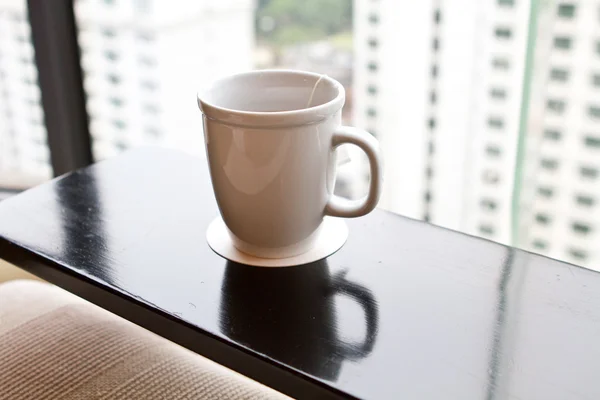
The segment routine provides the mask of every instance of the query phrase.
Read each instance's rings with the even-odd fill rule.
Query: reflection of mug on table
[[[345,279],[343,272],[331,276],[326,261],[321,261],[299,267],[279,268],[252,268],[239,264],[228,262],[223,283],[220,316],[220,326],[223,334],[241,344],[314,376],[332,381],[337,380],[343,360],[359,360],[368,356],[375,344],[378,317],[376,301],[369,290]],[[365,338],[355,343],[343,341],[337,328],[337,311],[334,306],[334,295],[346,295],[358,302],[365,312],[365,318],[356,322],[356,330],[362,331],[365,323],[367,328]]]
[[[202,111],[207,155],[214,192],[221,214],[235,247],[241,251],[261,258],[287,258],[312,249],[324,216],[355,217],[369,213],[377,205],[381,189],[381,169],[377,139],[359,128],[341,126],[341,112],[345,99],[343,85],[328,77],[308,72],[277,70],[244,73],[218,80],[207,90],[198,94],[198,104]],[[349,201],[333,195],[336,167],[335,148],[344,143],[356,145],[364,151],[370,162],[371,181],[368,195],[361,201]]]

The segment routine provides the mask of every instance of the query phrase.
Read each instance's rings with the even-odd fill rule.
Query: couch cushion
[[[0,399],[269,399],[288,399],[284,395],[198,355],[58,288],[44,283],[32,281],[13,281],[0,285]]]

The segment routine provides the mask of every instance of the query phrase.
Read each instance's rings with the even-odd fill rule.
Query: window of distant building
[[[569,77],[569,73],[566,69],[558,68],[552,68],[550,71],[550,79],[554,81],[561,82],[565,82],[567,81]]]
[[[496,57],[492,59],[492,65],[494,69],[499,70],[508,70],[509,68],[509,63],[508,59],[501,57]]]
[[[554,38],[553,43],[555,48],[566,50],[566,49],[570,49],[572,46],[572,39],[568,37],[564,36],[558,36]]]
[[[562,136],[562,133],[558,130],[549,128],[544,130],[543,135],[545,139],[552,141],[557,141],[561,140]]]
[[[585,178],[590,178],[594,179],[597,178],[598,174],[598,170],[596,168],[589,166],[581,166],[580,169],[580,175]]]
[[[558,15],[563,18],[570,19],[574,17],[576,8],[574,4],[568,3],[563,3],[558,5]]]
[[[512,32],[510,28],[506,27],[497,27],[494,32],[496,37],[500,39],[510,39],[512,36]]]
[[[546,198],[550,198],[553,197],[554,193],[554,191],[553,189],[549,187],[541,186],[542,187],[538,187],[537,191],[539,195]]]
[[[564,112],[566,105],[564,101],[563,100],[555,99],[548,99],[546,103],[546,105],[547,109],[552,111],[558,114],[560,114]]]

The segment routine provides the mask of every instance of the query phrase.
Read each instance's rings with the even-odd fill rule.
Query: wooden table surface
[[[205,161],[172,150],[146,149],[134,151],[76,172],[0,202],[0,257],[173,341],[285,393],[298,398],[440,399],[600,399],[600,277],[599,273],[381,211],[348,222],[350,235],[345,247],[328,259],[302,266],[270,269],[245,266],[226,261],[211,251],[205,240],[206,228],[217,212]]]

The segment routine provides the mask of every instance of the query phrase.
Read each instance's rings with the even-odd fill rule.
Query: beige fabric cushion
[[[168,341],[60,289],[45,283],[24,280],[0,284],[0,399],[265,399],[288,399],[288,397]]]

